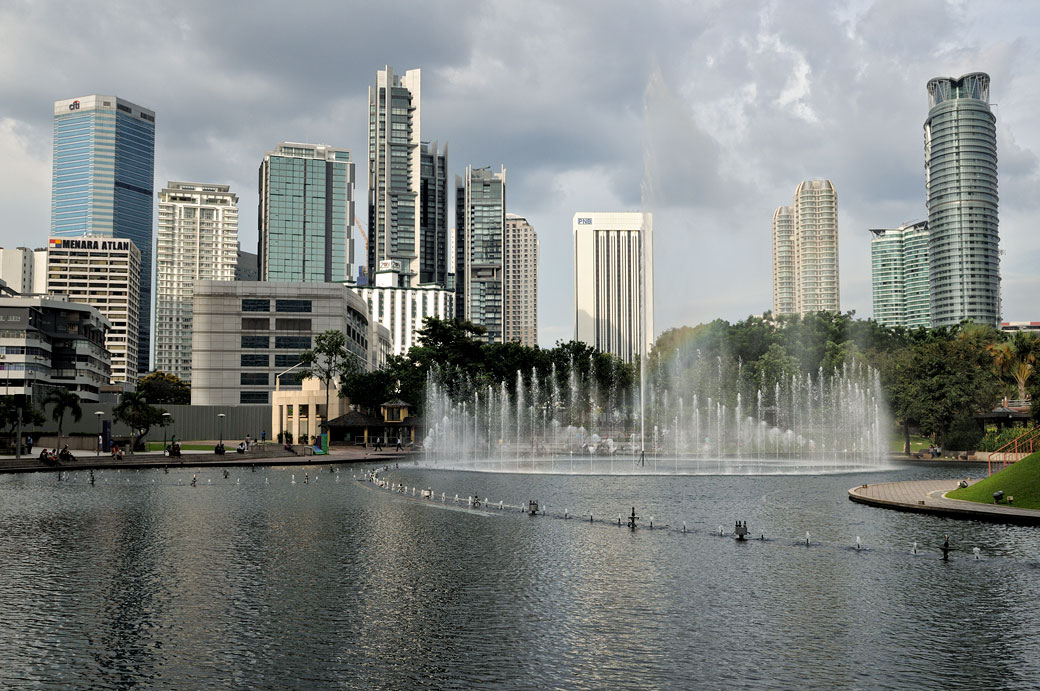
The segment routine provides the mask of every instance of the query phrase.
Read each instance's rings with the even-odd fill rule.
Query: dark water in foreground
[[[1040,531],[898,513],[850,503],[845,490],[863,482],[955,476],[980,470],[920,466],[881,474],[750,477],[632,477],[493,475],[401,468],[388,476],[407,484],[516,504],[533,497],[555,514],[586,514],[584,522],[507,512],[490,517],[433,507],[356,484],[347,466],[336,476],[298,467],[232,471],[228,480],[218,468],[199,472],[199,487],[188,487],[192,472],[104,472],[92,488],[82,472],[59,484],[53,474],[0,476],[0,687],[361,688],[726,688],[731,687],[1026,688],[1040,685]],[[672,529],[632,532],[601,521],[632,508]],[[768,539],[741,544],[714,534],[720,524],[728,534],[737,518]],[[941,563],[937,548],[946,532],[955,550],[950,563]],[[983,560],[973,560],[971,547],[981,547]],[[865,550],[851,548],[859,534]]]

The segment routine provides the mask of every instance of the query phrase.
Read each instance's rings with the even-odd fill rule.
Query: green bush
[[[1011,427],[998,431],[990,431],[980,439],[975,450],[979,451],[988,452],[996,451],[1010,443],[1023,434],[1026,430],[1020,427]]]
[[[953,423],[949,432],[946,437],[946,443],[944,449],[963,451],[978,450],[980,441],[983,436],[982,432],[971,416],[960,416]]]

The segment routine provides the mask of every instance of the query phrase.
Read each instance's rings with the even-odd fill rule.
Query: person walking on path
[[[374,450],[375,451],[382,451],[382,442],[381,437],[376,437],[375,441]]]
[[[396,444],[395,451],[402,451],[403,449],[401,439],[399,436],[396,441]]]
[[[26,435],[26,450],[27,448],[26,454],[31,453],[33,444],[33,439],[31,435]]]

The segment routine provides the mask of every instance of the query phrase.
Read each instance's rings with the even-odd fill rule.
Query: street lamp
[[[171,414],[167,412],[162,413],[163,422],[162,426],[163,426],[164,437],[163,446],[163,455],[166,456],[168,455],[167,450],[167,442],[166,444],[167,433],[166,428],[167,422],[166,418],[171,417]]]
[[[222,438],[223,423],[226,416],[224,413],[219,413],[217,417],[218,417],[219,421],[219,440],[218,445],[222,446]]]
[[[102,417],[104,414],[104,412],[99,410],[94,412],[98,422],[98,434],[97,455],[99,458],[102,444]]]

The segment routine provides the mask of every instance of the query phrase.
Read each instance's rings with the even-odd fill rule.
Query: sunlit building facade
[[[835,188],[829,180],[811,180],[800,183],[795,193],[793,206],[780,206],[774,213],[773,224],[774,315],[805,314],[820,311],[840,312],[838,256],[837,196]]]
[[[929,234],[927,220],[890,229],[871,229],[873,317],[878,323],[888,326],[904,326],[909,328],[930,327],[929,248]]]

